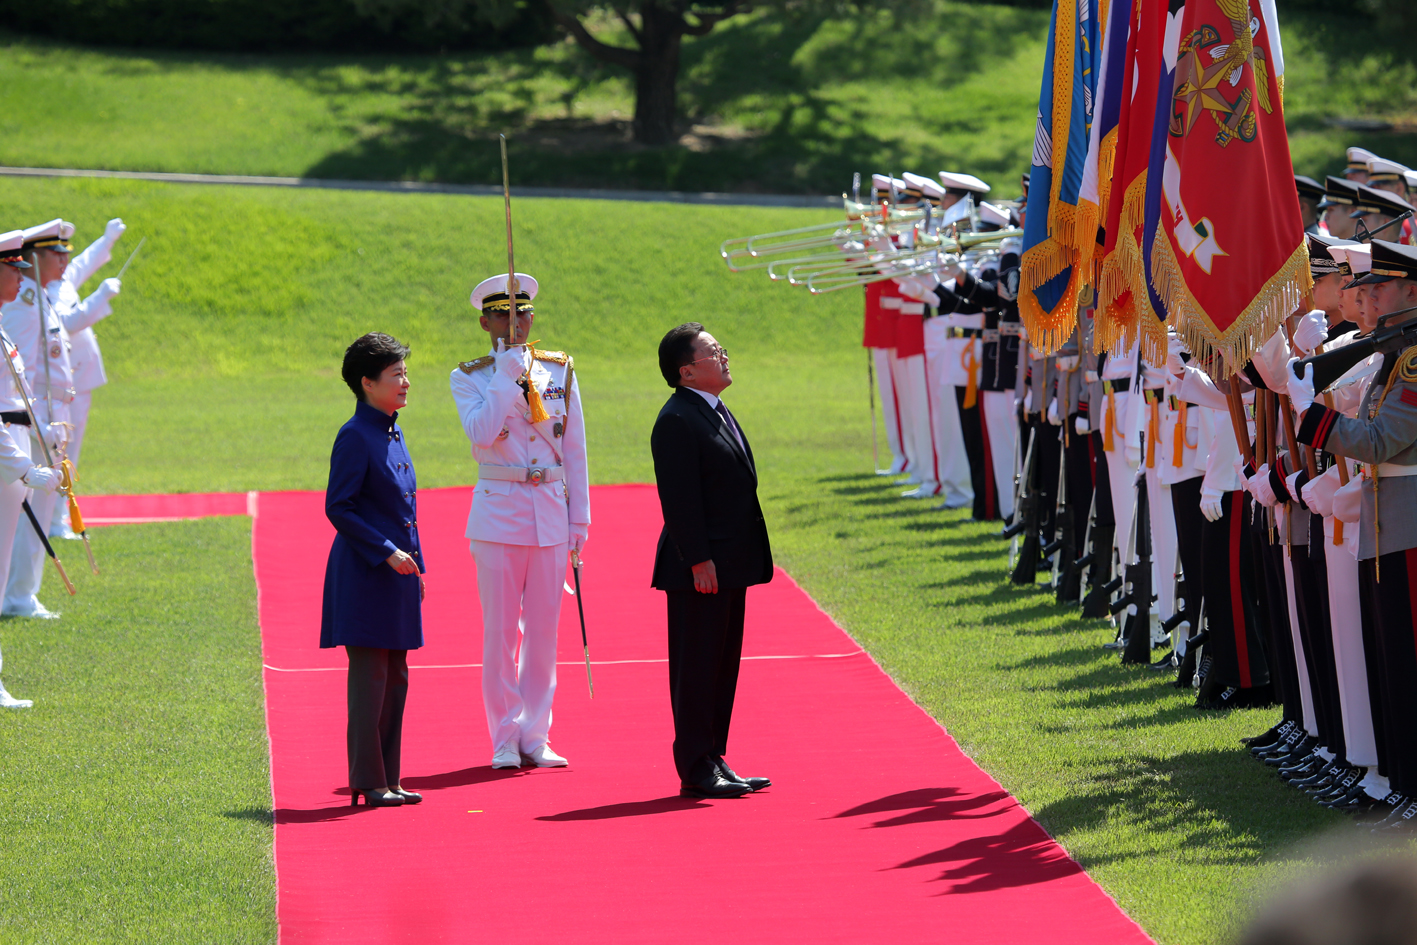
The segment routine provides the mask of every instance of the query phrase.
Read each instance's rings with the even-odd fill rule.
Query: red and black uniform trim
[[[1335,423],[1341,414],[1319,403],[1313,403],[1306,411],[1297,432],[1296,437],[1300,442],[1313,446],[1318,449],[1323,449]]]

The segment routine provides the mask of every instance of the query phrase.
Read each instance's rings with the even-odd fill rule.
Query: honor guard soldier
[[[1302,411],[1298,440],[1363,464],[1358,554],[1365,647],[1370,644],[1367,664],[1377,672],[1378,709],[1374,719],[1381,768],[1390,781],[1392,814],[1385,823],[1393,827],[1411,825],[1417,817],[1417,726],[1417,650],[1414,646],[1414,616],[1417,611],[1417,346],[1386,355],[1365,394],[1355,420],[1316,402],[1311,367],[1295,378],[1292,361],[1287,384],[1296,410]],[[1356,281],[1367,287],[1369,308],[1378,313],[1392,313],[1417,306],[1417,249],[1389,241],[1374,240],[1370,272]],[[1388,322],[1387,328],[1412,320],[1411,313]]]
[[[1397,242],[1400,231],[1398,226],[1387,226],[1405,214],[1412,212],[1414,208],[1404,200],[1394,194],[1363,185],[1358,185],[1351,218],[1355,221],[1355,235],[1351,238],[1367,240],[1369,234]],[[1360,222],[1365,229],[1358,226]]]
[[[483,693],[495,768],[518,768],[526,761],[546,768],[568,763],[548,743],[556,681],[556,639],[568,553],[579,554],[587,538],[590,516],[584,420],[572,359],[562,352],[536,350],[528,342],[538,284],[531,276],[517,273],[513,301],[505,274],[485,279],[471,292],[471,305],[482,313],[479,324],[491,336],[491,353],[460,365],[451,372],[451,390],[479,472],[466,532],[474,559],[483,615]]]
[[[1368,165],[1372,160],[1377,159],[1377,155],[1360,147],[1350,147],[1346,149],[1347,166],[1344,172],[1344,178],[1358,184],[1366,183],[1368,176]]]
[[[33,407],[41,430],[30,430],[32,458],[46,454],[38,438],[42,436],[56,464],[65,451],[70,424],[69,406],[74,399],[73,376],[62,323],[53,307],[40,297],[40,287],[60,279],[68,259],[73,225],[59,218],[25,230],[23,252],[34,267],[20,289],[19,298],[0,309],[0,325],[20,352],[25,365],[24,379],[33,395]],[[1,614],[49,618],[59,616],[43,606],[38,598],[44,571],[45,551],[40,537],[31,529],[17,530]],[[37,520],[47,527],[59,496],[52,490],[36,490],[29,500]]]
[[[1321,232],[1321,212],[1318,207],[1325,195],[1325,190],[1324,186],[1311,178],[1295,174],[1296,188],[1300,204],[1302,221],[1305,226],[1306,233],[1316,233]]]
[[[15,366],[16,375],[8,367],[0,367],[0,451],[0,573],[6,573],[28,486],[52,493],[59,483],[59,476],[51,469],[34,466],[29,457],[28,417],[15,376],[23,377],[23,364],[18,352],[1,331],[0,342],[4,347],[3,353]],[[32,268],[23,258],[24,232],[18,230],[0,234],[0,306],[14,302],[22,289],[23,273]],[[32,700],[14,698],[0,681],[0,708],[27,708],[33,705]],[[0,669],[3,669],[3,654],[0,654]]]
[[[1352,239],[1356,228],[1356,220],[1352,217],[1353,207],[1358,195],[1358,185],[1350,181],[1329,175],[1325,180],[1325,194],[1319,205],[1319,210],[1323,213],[1322,222],[1329,235],[1343,239]]]
[[[94,390],[107,383],[100,349],[92,326],[112,313],[112,299],[122,291],[119,278],[105,278],[96,290],[86,298],[81,297],[80,290],[89,279],[111,260],[113,248],[126,229],[122,220],[115,218],[107,223],[104,234],[68,262],[61,279],[48,285],[47,297],[54,306],[68,339],[75,394],[70,410],[71,427],[66,456],[77,471]],[[54,517],[49,529],[51,536],[76,538],[68,524],[68,503],[56,503]]]

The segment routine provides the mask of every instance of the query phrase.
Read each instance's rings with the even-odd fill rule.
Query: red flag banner
[[[1134,7],[1129,26],[1125,59],[1118,78],[1121,82],[1121,100],[1105,228],[1106,240],[1100,258],[1094,344],[1097,351],[1132,346],[1139,324],[1160,332],[1163,313],[1154,312],[1147,287],[1141,246],[1150,153],[1158,88],[1163,64],[1162,52],[1167,18],[1167,4],[1158,0],[1139,0]]]
[[[1177,46],[1165,51],[1176,63],[1164,168],[1152,170],[1163,174],[1159,229],[1151,249],[1152,282],[1169,313],[1169,323],[1178,330],[1194,354],[1206,361],[1219,354],[1228,373],[1238,371],[1312,288],[1305,235],[1295,187],[1282,106],[1282,56],[1272,0],[1186,0]]]

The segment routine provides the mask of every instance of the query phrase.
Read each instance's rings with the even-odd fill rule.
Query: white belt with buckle
[[[560,481],[564,479],[564,468],[559,466],[547,467],[508,467],[480,464],[478,472],[479,479],[530,483],[536,485],[546,482]]]

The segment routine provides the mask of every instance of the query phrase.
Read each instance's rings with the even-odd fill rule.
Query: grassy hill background
[[[505,52],[440,55],[275,55],[154,52],[77,47],[1,33],[0,81],[7,87],[7,107],[0,116],[0,164],[480,183],[501,182],[494,136],[511,133],[515,182],[540,185],[833,194],[848,187],[853,171],[957,169],[976,173],[1011,198],[1030,159],[1048,11],[932,0],[899,13],[872,10],[853,17],[760,13],[729,21],[704,38],[686,38],[680,92],[686,132],[677,147],[645,148],[627,142],[633,100],[627,76],[593,62],[569,42]],[[1355,143],[1408,163],[1417,163],[1417,64],[1403,30],[1385,30],[1361,11],[1284,10],[1286,112],[1297,170],[1318,176],[1343,167],[1343,148]],[[609,40],[624,41],[608,19],[596,31]]]

